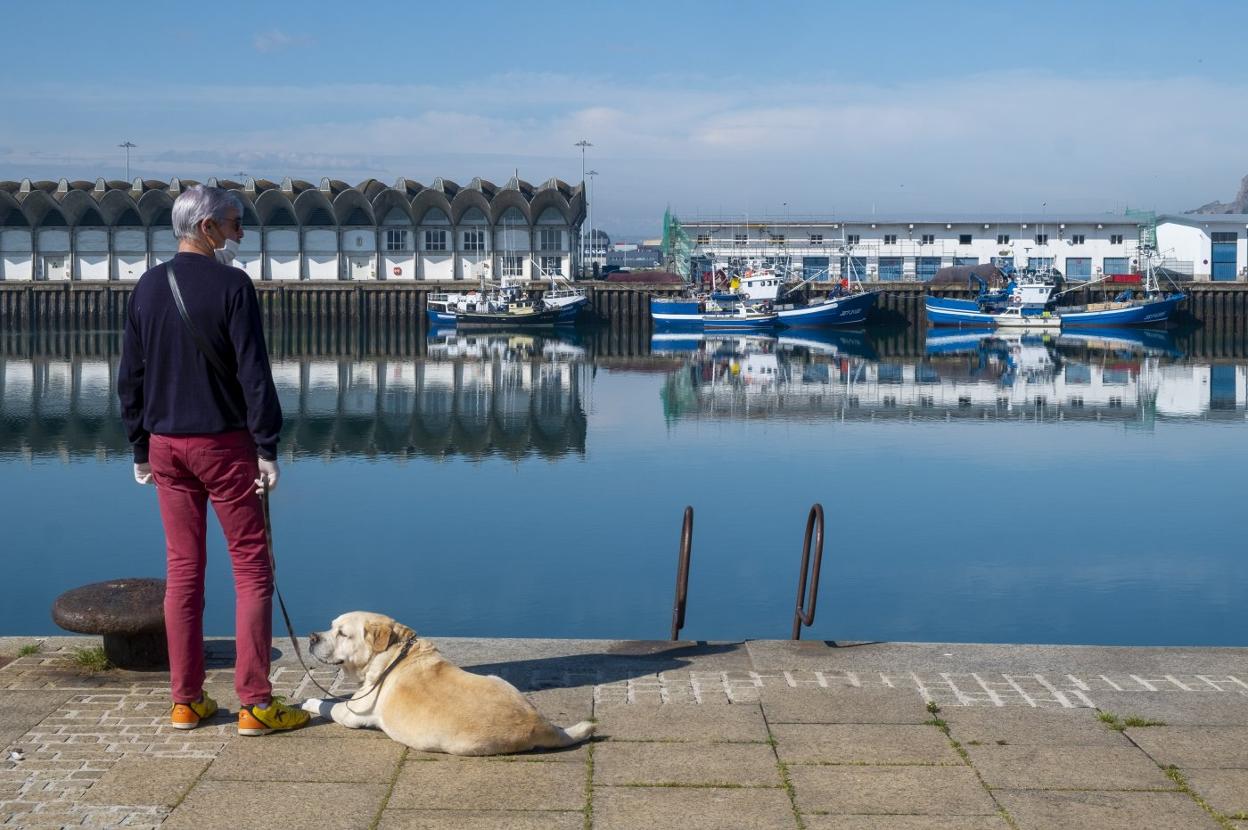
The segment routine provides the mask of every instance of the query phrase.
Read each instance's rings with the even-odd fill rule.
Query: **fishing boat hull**
[[[458,329],[518,329],[551,328],[561,324],[559,308],[524,313],[508,312],[455,312],[453,324]]]
[[[859,325],[863,323],[878,297],[877,292],[863,292],[855,295],[839,297],[830,297],[820,301],[801,306],[779,306],[775,309],[780,323],[785,326],[799,328],[816,328]]]
[[[1117,308],[1106,308],[1100,309],[1093,307],[1081,311],[1059,310],[1059,315],[1064,326],[1094,327],[1146,325],[1157,325],[1167,323],[1179,304],[1187,297],[1183,294],[1172,294],[1163,298],[1141,301]],[[1119,304],[1100,304],[1110,306]]]
[[[983,311],[974,300],[928,297],[925,301],[928,323],[934,326],[998,327],[1033,328],[1141,326],[1166,324],[1186,295],[1181,294],[1173,294],[1165,297],[1125,303],[1106,303],[1060,309],[1055,312],[1045,312],[1039,309],[999,313]]]
[[[742,311],[708,312],[702,311],[703,306],[696,300],[673,300],[650,298],[651,317],[656,329],[667,330],[733,332],[770,330],[780,325],[777,313],[740,312]]]

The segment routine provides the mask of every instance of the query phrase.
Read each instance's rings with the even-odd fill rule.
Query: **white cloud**
[[[1229,197],[1248,168],[1248,112],[1226,102],[1248,99],[1248,82],[1180,78],[1158,81],[1008,72],[879,85],[843,85],[829,81],[777,84],[742,78],[637,80],[515,73],[436,84],[339,84],[295,86],[89,88],[47,85],[0,91],[0,104],[28,113],[23,133],[0,137],[13,150],[0,156],[0,177],[21,177],[38,152],[47,168],[60,160],[118,166],[111,140],[79,130],[40,130],[40,111],[78,112],[91,107],[96,131],[121,130],[136,105],[159,116],[147,121],[139,170],[163,175],[257,174],[391,179],[401,174],[427,181],[437,174],[465,181],[476,175],[504,181],[517,166],[524,178],[580,180],[580,154],[572,145],[589,138],[588,165],[598,170],[599,217],[631,228],[654,225],[668,202],[682,212],[777,211],[785,201],[793,213],[922,212],[1029,210],[1046,201],[1051,210],[1102,210],[1124,204],[1178,210]],[[159,118],[170,109],[186,117]]]
[[[253,47],[261,53],[274,52],[297,47],[309,47],[315,45],[314,39],[306,35],[292,35],[279,30],[273,30],[266,32],[258,33],[253,36]]]

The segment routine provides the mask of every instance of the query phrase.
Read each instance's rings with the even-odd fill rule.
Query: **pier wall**
[[[287,328],[299,321],[336,321],[346,324],[366,324],[374,328],[399,322],[423,320],[429,293],[447,291],[447,283],[307,283],[287,284],[260,282],[256,286],[266,326]],[[124,325],[126,306],[134,285],[111,282],[70,282],[62,283],[0,283],[0,331],[39,331],[53,326],[89,329],[119,329]],[[583,281],[576,284],[588,290],[592,318],[625,331],[649,328],[648,300],[652,296],[671,296],[681,292],[678,286]],[[1218,327],[1230,336],[1245,336],[1248,319],[1248,283],[1193,283],[1183,285],[1190,298],[1181,308],[1186,317]],[[865,283],[867,287],[881,292],[873,320],[926,327],[922,299],[929,293],[940,296],[971,297],[970,289],[959,286],[935,286],[914,282]],[[1077,293],[1089,302],[1107,298],[1125,287],[1120,285],[1097,285]],[[815,296],[827,289],[813,287]],[[469,288],[467,282],[454,287]]]

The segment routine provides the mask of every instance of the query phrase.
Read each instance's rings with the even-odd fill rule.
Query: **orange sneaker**
[[[217,712],[219,706],[212,698],[202,692],[200,700],[192,703],[174,703],[171,710],[170,722],[172,727],[181,730],[188,730],[196,728],[202,720],[209,718]]]
[[[297,707],[289,706],[281,696],[274,696],[267,707],[261,707],[257,705],[244,705],[239,709],[238,734],[242,736],[256,736],[265,735],[275,731],[281,731],[297,729],[307,725],[310,720],[311,714]]]

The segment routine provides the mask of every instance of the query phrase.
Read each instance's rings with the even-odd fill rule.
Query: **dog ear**
[[[392,625],[392,632],[393,640],[398,641],[403,641],[416,636],[416,632],[410,628],[397,622]]]
[[[385,623],[375,622],[366,624],[364,631],[364,638],[366,643],[374,653],[379,653],[388,648],[393,638],[392,626]]]

